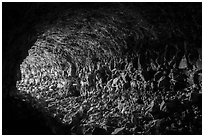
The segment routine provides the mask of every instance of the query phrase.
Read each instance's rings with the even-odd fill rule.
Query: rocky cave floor
[[[131,134],[144,135],[161,134],[165,135],[176,134],[202,134],[202,28],[201,22],[202,18],[201,3],[102,3],[48,3],[3,3],[3,126],[3,134],[75,134]]]

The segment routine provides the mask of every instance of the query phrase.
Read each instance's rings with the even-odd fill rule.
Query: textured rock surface
[[[198,65],[198,57],[193,52],[198,52],[197,49],[201,41],[199,16],[199,12],[193,10],[189,4],[182,6],[178,4],[176,9],[182,8],[190,13],[181,12],[173,9],[174,4],[161,8],[166,4],[153,4],[151,9],[149,4],[145,5],[140,3],[132,5],[124,4],[105,4],[101,6],[97,4],[80,6],[76,4],[74,10],[67,5],[63,6],[59,4],[53,11],[48,13],[40,23],[34,25],[34,29],[38,32],[37,37],[31,38],[34,43],[29,44],[28,56],[18,58],[25,58],[22,63],[19,61],[15,64],[20,64],[21,78],[17,83],[18,93],[25,99],[33,105],[39,110],[58,120],[63,125],[72,125],[71,133],[78,134],[88,134],[103,131],[105,130],[108,134],[119,130],[120,134],[155,134],[169,134],[173,133],[175,125],[170,125],[170,130],[166,129],[162,132],[161,123],[170,123],[166,117],[167,115],[171,121],[178,112],[172,113],[172,108],[189,98],[187,88],[191,88],[194,84],[199,87],[199,80],[197,83],[189,76],[190,85],[186,86],[184,81],[184,77],[178,78],[179,74],[172,72],[172,76],[166,77],[170,70],[175,71],[172,67],[187,68],[188,75],[193,75],[201,67]],[[183,86],[173,87],[179,92],[175,93],[169,92],[170,87],[166,86],[171,81],[168,79],[176,80],[171,83],[177,82],[177,86],[184,82]],[[153,76],[159,89],[154,93],[151,84]],[[158,71],[158,75],[151,75],[149,70],[150,66]],[[197,115],[199,120],[201,111],[197,110],[198,114],[190,114],[186,112],[189,108],[183,112],[190,116]],[[53,130],[55,134],[64,133],[55,128]],[[183,134],[186,130],[181,128],[181,131],[174,131]],[[190,135],[196,131],[192,125]],[[24,34],[20,39],[27,38],[28,34]],[[182,19],[186,21],[191,19],[194,21],[183,22]],[[185,56],[190,57],[188,60],[183,59]],[[192,110],[198,108],[192,105]],[[63,11],[57,9],[62,6]],[[189,35],[188,31],[195,32]],[[154,131],[153,128],[161,126]],[[166,100],[161,102],[159,98]],[[175,101],[178,96],[179,101]],[[22,48],[23,52],[27,51]],[[71,130],[67,128],[64,130]]]

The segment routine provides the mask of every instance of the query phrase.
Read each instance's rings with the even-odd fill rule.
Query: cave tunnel
[[[2,49],[2,66],[2,130],[3,134],[25,134],[29,135],[44,134],[70,134],[74,135],[89,134],[136,134],[140,135],[163,134],[202,134],[202,57],[202,3],[197,2],[193,3],[142,3],[138,2],[130,3],[120,2],[105,3],[75,2],[59,3],[12,3],[2,2],[2,31],[3,36]]]

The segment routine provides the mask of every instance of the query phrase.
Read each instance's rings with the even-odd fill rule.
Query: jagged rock
[[[40,110],[46,108],[48,114],[59,120],[62,124],[67,124],[74,123],[75,127],[86,126],[94,127],[94,125],[105,123],[114,131],[114,127],[125,127],[131,129],[132,124],[127,124],[130,120],[130,116],[134,110],[138,110],[138,124],[135,132],[139,134],[143,134],[143,127],[146,122],[143,110],[149,105],[148,113],[152,114],[154,118],[163,118],[163,111],[170,111],[174,112],[175,108],[179,103],[171,102],[164,102],[160,110],[160,103],[149,104],[159,94],[164,97],[166,90],[160,91],[156,87],[154,93],[148,87],[153,76],[149,77],[149,71],[150,63],[154,71],[158,71],[153,82],[157,81],[163,77],[165,70],[178,68],[184,54],[184,44],[196,43],[196,46],[201,40],[199,30],[202,26],[197,23],[197,18],[189,13],[196,12],[198,8],[192,8],[185,8],[186,4],[179,4],[179,6],[168,4],[168,6],[157,4],[151,4],[144,9],[141,3],[133,4],[124,4],[120,3],[115,6],[99,4],[99,6],[90,4],[91,8],[87,8],[83,5],[75,8],[70,9],[66,7],[60,9],[60,15],[54,7],[50,8],[48,15],[42,14],[46,6],[43,5],[41,10],[35,13],[43,16],[34,20],[28,16],[29,26],[18,28],[23,30],[27,33],[27,29],[31,27],[37,31],[38,38],[34,39],[34,43],[26,42],[26,36],[18,37],[23,32],[15,33],[16,37],[8,36],[8,44],[13,46],[18,52],[10,52],[10,47],[5,49],[5,53],[9,58],[8,62],[14,65],[8,69],[11,72],[21,61],[23,67],[21,68],[22,76],[22,81],[17,82],[17,86],[19,94],[30,94],[32,98],[36,99],[36,105],[43,104]],[[89,74],[94,74],[101,66],[107,68],[110,60],[114,60],[111,66],[111,71],[116,73],[111,76],[110,71],[106,69],[102,70],[101,76],[96,81],[86,75]],[[182,87],[175,88],[175,94],[180,94],[188,86],[186,80],[179,80],[175,78],[177,85],[182,84]],[[139,72],[140,78],[136,78],[137,83],[136,90],[131,90],[130,82]],[[91,114],[83,117],[78,111],[82,104],[86,106],[87,112]],[[168,55],[166,50],[173,45],[177,48],[174,54],[166,60]],[[120,112],[116,107],[120,101],[124,103],[124,106]],[[18,48],[22,44],[26,52],[22,52]],[[114,84],[106,84],[112,76]],[[143,99],[136,103],[136,99],[141,95]],[[127,77],[121,78],[120,73],[124,73]],[[161,84],[163,89],[169,84]],[[16,78],[12,78],[11,82],[15,83]],[[35,20],[41,23],[35,26]],[[185,78],[181,74],[177,74],[181,78]],[[114,117],[110,121],[106,121],[110,117]],[[179,12],[183,9],[189,12]],[[186,58],[184,61],[188,62],[188,58],[185,54]],[[129,134],[127,133],[124,129],[122,134]],[[201,64],[199,58],[198,67]],[[171,93],[170,97],[176,96]],[[132,63],[135,68],[130,67]],[[97,85],[97,90],[95,87],[95,81]],[[78,82],[71,82],[78,79]],[[25,54],[21,57],[21,52]],[[155,56],[150,54],[155,52]],[[3,70],[8,70],[5,66]],[[14,73],[8,77],[13,77]],[[84,100],[88,101],[83,104]],[[24,22],[19,25],[26,24]],[[152,55],[152,60],[149,59]],[[26,55],[28,49],[28,56]]]

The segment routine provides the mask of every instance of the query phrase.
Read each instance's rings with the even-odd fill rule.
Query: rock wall
[[[78,131],[74,134],[87,134],[96,132],[96,125],[103,129],[109,127],[118,127],[125,126],[129,119],[129,115],[133,115],[143,101],[142,109],[148,108],[153,98],[147,96],[154,93],[150,90],[153,93],[146,93],[146,88],[156,81],[158,89],[155,90],[160,93],[164,89],[163,97],[169,100],[168,93],[170,87],[165,85],[170,81],[164,78],[166,75],[181,84],[184,80],[176,79],[178,69],[184,68],[181,73],[186,70],[192,75],[198,70],[200,70],[199,62],[198,49],[201,44],[201,33],[200,11],[191,7],[200,7],[200,4],[186,4],[185,6],[172,4],[146,4],[142,3],[126,4],[116,3],[118,4],[84,4],[80,5],[76,4],[70,5],[55,4],[47,6],[46,4],[29,4],[24,6],[27,11],[22,21],[27,22],[20,28],[15,27],[17,32],[9,30],[11,37],[7,43],[16,49],[9,50],[8,46],[3,49],[12,60],[4,60],[4,71],[9,67],[9,71],[4,76],[13,76],[13,80],[5,81],[4,90],[5,99],[11,95],[16,96],[16,93],[25,96],[30,102],[30,95],[38,109],[41,104],[44,111],[64,124],[76,127],[84,127],[84,131]],[[135,134],[150,134],[144,129],[131,129],[131,126],[127,126],[128,133]],[[191,79],[192,83],[186,87],[190,87],[195,84],[199,88],[199,80],[197,83]],[[173,90],[182,90],[186,88],[184,83],[184,87],[177,87],[175,85]],[[143,122],[146,117],[151,119],[146,121],[152,123],[151,116],[142,116]],[[108,134],[114,133],[111,128],[105,130]],[[111,118],[119,121],[115,123],[110,123]],[[113,109],[113,115],[109,112],[105,108]],[[17,92],[13,86],[17,80]],[[129,103],[136,101],[136,106]],[[156,93],[154,98],[161,96]],[[153,118],[157,117],[150,111]],[[17,72],[19,79],[15,76]],[[13,54],[17,57],[13,59]],[[103,118],[98,118],[101,114]],[[26,32],[27,27],[30,31]],[[177,10],[183,8],[183,11]],[[160,102],[159,105],[165,104]],[[115,117],[120,117],[120,120]],[[120,102],[112,101],[116,100]]]

